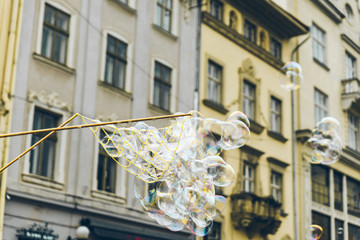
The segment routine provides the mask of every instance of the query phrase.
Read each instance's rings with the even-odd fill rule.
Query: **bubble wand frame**
[[[0,138],[10,137],[17,136],[32,134],[36,133],[49,132],[49,133],[22,153],[15,158],[10,162],[0,169],[0,174],[7,168],[18,160],[45,140],[57,131],[77,129],[108,125],[115,124],[129,123],[133,122],[146,121],[163,119],[181,117],[188,116],[192,116],[192,113],[179,114],[150,117],[133,119],[113,121],[107,122],[103,122],[88,124],[69,126],[65,127],[66,123],[67,124],[81,114],[76,113],[62,124],[59,127],[53,128],[42,129],[26,131],[14,133],[11,133],[0,135]]]

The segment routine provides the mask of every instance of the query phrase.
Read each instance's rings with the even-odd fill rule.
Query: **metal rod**
[[[0,135],[0,138],[18,136],[30,134],[46,132],[53,131],[58,131],[76,129],[86,128],[100,126],[114,124],[127,123],[141,121],[157,120],[160,119],[171,118],[187,116],[191,116],[193,114],[189,113],[184,114],[168,115],[167,115],[152,117],[134,119],[124,120],[106,122],[102,122],[90,124],[78,125],[71,126],[65,127],[60,127],[43,129],[26,131],[22,132],[12,133]]]
[[[41,139],[26,150],[15,158],[10,162],[0,169],[0,173],[2,172],[11,165],[27,153],[33,149],[38,145],[41,143],[54,133],[57,131],[55,130],[53,131],[52,131]],[[74,115],[58,127],[59,128],[63,127],[64,126],[71,121],[80,114],[77,113]]]

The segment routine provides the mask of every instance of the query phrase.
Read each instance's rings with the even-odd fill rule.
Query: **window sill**
[[[116,0],[110,0],[125,10],[131,14],[136,15],[137,13],[136,9],[135,9],[131,7],[127,4]]]
[[[172,113],[168,110],[163,109],[151,103],[149,103],[148,106],[148,108],[154,111],[159,112],[159,114],[166,115],[171,115]]]
[[[22,176],[22,181],[25,182],[34,184],[50,188],[58,190],[63,190],[64,188],[64,184],[61,183],[49,178],[37,175],[31,174],[27,174],[23,173]]]
[[[118,203],[123,204],[125,204],[125,198],[119,196],[114,193],[112,193],[104,191],[96,190],[92,190],[91,193],[92,197],[104,200]]]
[[[321,62],[317,59],[313,57],[314,62],[315,62],[327,71],[330,71],[329,67],[325,66],[327,65]]]
[[[287,139],[280,133],[268,130],[268,132],[267,130],[268,136],[272,137],[272,138],[281,142],[284,143],[288,141],[288,139]]]
[[[220,113],[225,115],[226,113],[227,115],[228,111],[223,105],[207,99],[205,99],[202,101],[204,105]]]
[[[33,57],[34,59],[46,64],[47,64],[53,67],[61,70],[65,72],[73,75],[75,73],[75,69],[71,68],[67,66],[56,62],[43,56],[38,54],[39,53],[34,52],[33,55]]]
[[[125,97],[132,100],[132,93],[126,92],[126,91],[122,89],[105,82],[106,81],[100,80],[98,81],[98,85],[102,87],[110,90],[120,94]]]
[[[170,38],[175,41],[177,41],[178,37],[170,32],[169,32],[161,27],[153,23],[152,25],[154,29],[155,29],[159,32]]]
[[[261,134],[263,131],[264,130],[264,126],[261,125],[255,121],[256,120],[249,119],[250,123],[250,131],[255,133],[257,134]]]

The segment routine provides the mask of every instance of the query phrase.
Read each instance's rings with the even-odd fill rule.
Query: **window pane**
[[[48,5],[46,4],[45,10],[44,21],[46,23],[53,25],[55,25],[55,19],[56,13],[55,9],[54,9]]]
[[[106,58],[105,75],[105,82],[109,83],[110,84],[112,83],[114,68],[114,59],[111,57],[107,56]]]
[[[334,171],[334,203],[335,209],[342,210],[343,210],[343,200],[342,193],[343,195],[342,179],[342,175],[339,173]]]
[[[329,173],[328,169],[320,165],[311,165],[311,172],[312,192],[312,200],[315,202],[329,206]]]
[[[41,54],[46,57],[49,58],[51,58],[51,54],[53,38],[53,31],[45,27],[43,28],[42,45]]]
[[[54,60],[60,63],[66,64],[65,63],[65,57],[66,51],[67,37],[61,34],[57,33],[55,35],[55,45]]]
[[[57,21],[56,26],[65,31],[66,32],[68,32],[69,18],[69,16],[65,14],[61,13],[58,13],[57,17]]]
[[[354,226],[356,225],[349,224],[348,227],[349,236],[348,237],[349,240],[358,240],[360,235],[360,227],[358,226]]]
[[[171,83],[171,69],[164,65],[158,62],[155,62],[155,72],[154,85],[154,89],[153,104],[165,110],[169,110],[170,109],[170,105]]]
[[[344,225],[343,221],[336,219],[335,220],[335,240],[344,240]]]
[[[330,221],[330,217],[327,216],[313,211],[312,214],[312,224],[318,225],[322,227],[323,231],[323,233],[321,239],[325,239],[330,240],[331,232]]]
[[[29,171],[30,173],[50,178],[53,178],[53,174],[55,161],[55,154],[56,144],[57,140],[56,133],[54,133],[40,144],[38,147],[31,151],[30,158],[30,166]],[[35,110],[33,126],[33,130],[39,129],[56,127],[58,124],[59,116],[36,108]],[[32,138],[32,145],[41,139],[46,134],[42,133],[35,133]]]
[[[360,217],[360,182],[357,181],[350,178],[347,178],[347,196],[348,212],[349,214]]]

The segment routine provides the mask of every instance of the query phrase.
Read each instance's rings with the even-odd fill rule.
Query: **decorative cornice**
[[[59,99],[59,94],[53,91],[47,94],[44,90],[40,91],[39,93],[32,90],[29,90],[28,95],[28,99],[31,101],[38,101],[49,106],[49,107],[53,107],[61,109],[66,111],[70,111],[70,105],[67,103]]]
[[[275,139],[276,140],[280,141],[280,142],[284,143],[288,141],[288,139],[286,138],[280,133],[268,130],[267,132],[268,136],[269,136]]]
[[[353,41],[350,37],[345,34],[341,34],[341,39],[345,42],[351,47],[358,53],[360,54],[360,46]]]
[[[277,159],[273,157],[267,157],[267,161],[271,163],[275,164],[283,168],[285,168],[289,166],[289,164],[280,160]]]
[[[350,148],[351,147],[346,146],[343,150],[340,157],[340,161],[341,161],[358,170],[360,170],[360,152]]]
[[[204,105],[213,109],[217,111],[222,114],[227,114],[229,110],[226,109],[223,105],[207,99],[203,99],[203,101],[202,101]]]
[[[250,124],[250,131],[255,133],[257,134],[261,134],[263,132],[264,128],[264,126],[263,126],[254,120],[250,119],[249,118]]]
[[[311,137],[312,131],[310,129],[299,129],[301,130],[296,130],[295,132],[296,140],[302,142],[300,143],[304,143]]]
[[[341,23],[342,19],[346,16],[329,0],[312,0],[312,2],[318,6],[328,17],[336,23]]]
[[[222,22],[216,19],[206,12],[203,12],[203,23],[207,25],[211,28],[230,40],[242,48],[261,59],[277,70],[281,69],[284,64],[281,60],[273,56],[268,52],[259,46],[248,40],[242,35]]]
[[[241,151],[242,151],[255,156],[258,158],[264,154],[265,153],[261,151],[249,146],[250,145],[245,145],[241,147],[240,150]]]

